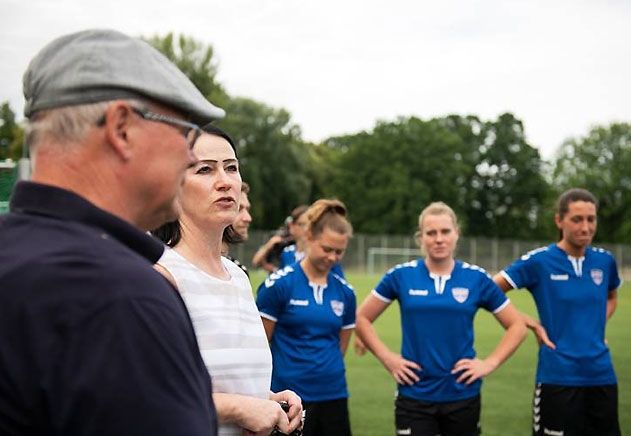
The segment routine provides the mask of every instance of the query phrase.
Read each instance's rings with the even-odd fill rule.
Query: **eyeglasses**
[[[132,111],[137,114],[142,118],[149,121],[158,122],[170,125],[176,127],[186,139],[190,149],[192,149],[196,141],[202,133],[201,129],[198,125],[171,117],[166,115],[155,113],[145,109],[134,107],[132,107]]]

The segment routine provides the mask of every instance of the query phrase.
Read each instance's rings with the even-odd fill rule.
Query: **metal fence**
[[[345,270],[367,273],[381,274],[395,265],[418,257],[420,253],[412,236],[392,235],[371,235],[355,234],[351,240],[343,262]],[[483,238],[462,237],[459,241],[456,255],[460,259],[481,266],[491,273],[499,271],[520,256],[533,249],[543,246],[548,245],[551,241],[530,241],[502,240]],[[268,231],[251,231],[249,241],[231,248],[231,253],[246,265],[251,266],[251,259],[258,247],[268,240],[272,233]],[[627,278],[631,278],[631,245],[605,243],[596,245],[611,251],[616,258],[621,275]]]

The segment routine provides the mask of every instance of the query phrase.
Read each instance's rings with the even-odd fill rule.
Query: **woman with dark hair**
[[[621,283],[615,260],[611,253],[591,245],[597,226],[598,201],[590,191],[575,188],[564,192],[558,199],[555,221],[559,234],[559,241],[525,254],[493,278],[504,292],[525,287],[531,294],[536,304],[540,322],[523,314],[527,326],[532,329],[540,343],[533,406],[533,436],[548,434],[616,436],[620,434],[618,414],[618,388],[611,355],[605,339],[606,323],[613,314],[617,304],[617,290]]]
[[[352,228],[346,217],[346,207],[338,200],[317,200],[303,215],[305,219],[305,255],[302,260],[270,275],[258,290],[257,303],[272,351],[274,366],[272,381],[272,389],[292,389],[301,396],[306,413],[306,418],[303,432],[304,436],[345,436],[351,434],[347,401],[348,395],[343,357],[355,324],[356,298],[351,286],[340,276],[332,273],[331,269],[343,256],[352,233]]]
[[[256,309],[249,280],[241,269],[221,255],[222,241],[230,242],[235,240],[236,234],[231,226],[237,216],[242,182],[233,142],[228,135],[210,125],[195,143],[194,151],[198,161],[187,171],[178,200],[181,211],[178,221],[166,224],[153,233],[169,246],[156,267],[180,292],[188,308],[196,333],[200,350],[213,381],[213,396],[219,420],[219,435],[269,434],[275,427],[287,434],[301,425],[301,399],[291,391],[275,394],[270,392],[272,362],[264,330]],[[279,401],[288,401],[290,408],[287,414],[281,408]]]

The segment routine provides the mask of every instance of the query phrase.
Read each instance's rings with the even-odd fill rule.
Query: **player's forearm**
[[[369,319],[358,314],[356,321],[356,334],[362,341],[367,349],[381,361],[381,363],[385,365],[386,357],[392,352],[381,340]]]
[[[252,264],[255,266],[259,266],[264,267],[262,266],[266,263],[265,259],[268,253],[269,249],[265,244],[264,246],[260,247],[254,255],[252,259]]]
[[[507,328],[499,343],[490,355],[484,360],[492,365],[494,369],[495,369],[504,363],[516,350],[525,339],[527,335],[527,330],[526,325],[522,322],[516,322]]]

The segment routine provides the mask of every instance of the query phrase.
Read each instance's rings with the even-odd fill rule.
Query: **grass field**
[[[536,360],[537,343],[531,334],[528,338],[506,363],[485,380],[482,391],[482,431],[485,436],[506,435],[531,435],[531,406]],[[349,402],[353,433],[357,436],[381,436],[394,434],[393,403],[395,383],[378,361],[370,353],[360,358],[349,348],[346,358],[347,378],[351,397]],[[631,283],[620,290],[617,310],[607,328],[607,337],[613,356],[619,384],[619,410],[622,435],[631,434]],[[479,356],[484,357],[490,352],[499,339],[503,331],[493,316],[484,311],[479,311],[475,321],[476,347]],[[382,339],[394,350],[400,350],[399,311],[395,304],[378,319],[375,325]],[[359,304],[381,277],[349,273],[348,278],[355,288]],[[535,314],[535,308],[529,293],[521,291],[514,291],[508,294],[513,303],[522,311]],[[252,276],[254,290],[264,278],[262,273],[256,271]]]

